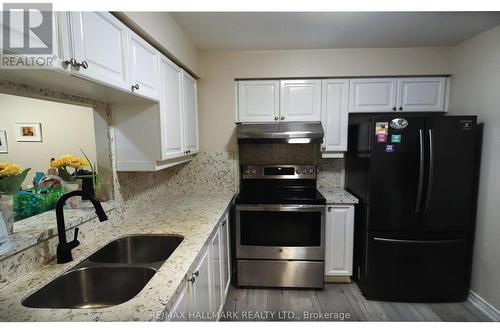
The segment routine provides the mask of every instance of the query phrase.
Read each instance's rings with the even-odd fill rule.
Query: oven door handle
[[[271,204],[240,204],[236,206],[236,210],[243,211],[324,211],[327,205],[298,205],[290,204],[292,205],[286,204],[281,205]]]

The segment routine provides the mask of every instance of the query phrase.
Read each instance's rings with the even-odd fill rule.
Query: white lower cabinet
[[[348,277],[352,276],[353,258],[354,221],[354,205],[339,205],[327,206],[325,233],[326,234],[325,241],[326,248],[325,251],[325,276],[342,276]]]
[[[227,294],[230,282],[230,264],[229,255],[230,247],[229,236],[228,213],[221,220],[214,234],[210,239],[208,245],[202,250],[202,254],[193,272],[189,274],[186,284],[181,291],[165,319],[171,321],[183,321],[187,320],[192,321],[217,320],[217,315],[223,308]]]
[[[210,274],[210,255],[209,251],[206,251],[201,258],[200,261],[191,278],[190,292],[191,296],[191,310],[193,312],[193,319],[197,320],[201,320],[207,317],[210,313],[212,308],[210,299],[212,286]]]
[[[222,246],[221,249],[221,269],[222,287],[221,291],[223,301],[226,297],[229,289],[230,283],[230,277],[231,273],[230,266],[230,244],[229,221],[229,216],[227,213],[222,222],[221,227],[221,234],[220,238]]]
[[[170,311],[163,317],[163,321],[184,321],[189,319],[190,299],[190,295],[188,289],[188,284],[185,284],[182,290],[179,294],[177,299],[173,305]]]
[[[220,239],[221,231],[219,227],[215,234],[212,238],[210,242],[210,266],[211,288],[210,287],[211,294],[212,308],[214,312],[218,312],[221,308],[222,300],[222,283],[221,278],[222,274],[221,265],[221,237]]]

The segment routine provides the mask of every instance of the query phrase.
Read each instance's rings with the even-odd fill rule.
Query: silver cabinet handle
[[[281,118],[281,120],[285,120],[285,116],[281,116],[280,120]]]
[[[139,90],[140,86],[139,88],[139,84],[136,83],[135,85],[132,85],[132,91],[137,90]]]
[[[324,152],[326,150],[326,146],[322,146],[321,148]]]
[[[419,155],[419,175],[418,190],[417,195],[415,212],[417,213],[421,212],[420,211],[422,196],[423,187],[424,169],[424,151],[423,134],[423,130],[419,128],[419,146],[420,150]]]
[[[196,281],[196,277],[200,276],[199,275],[199,271],[195,271],[197,272],[192,273],[191,277],[188,280],[188,282],[194,283]]]
[[[404,110],[403,109],[403,107],[401,106],[397,109],[400,111]]]
[[[398,110],[397,109],[395,105],[392,109],[394,111]]]
[[[71,65],[72,66],[76,66],[77,63],[75,59],[73,58],[69,59],[71,60],[67,60],[63,61],[63,64],[67,66]]]
[[[72,58],[68,61],[64,61],[64,64],[69,65],[71,65],[73,67],[78,67],[76,68],[82,67],[84,69],[88,69],[88,63],[85,61],[80,62],[82,63],[78,63],[75,58]]]
[[[275,121],[279,120],[278,116],[275,116],[274,119]]]

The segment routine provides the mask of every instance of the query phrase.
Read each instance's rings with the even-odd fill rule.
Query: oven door
[[[236,254],[238,259],[318,260],[324,260],[324,250],[325,206],[321,205],[242,205],[236,205]]]

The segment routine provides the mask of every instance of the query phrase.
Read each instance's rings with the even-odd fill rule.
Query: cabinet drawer
[[[293,261],[254,260],[238,260],[237,264],[238,274],[238,286],[245,286],[290,287],[313,288],[323,288],[323,278],[324,266],[323,262]]]

